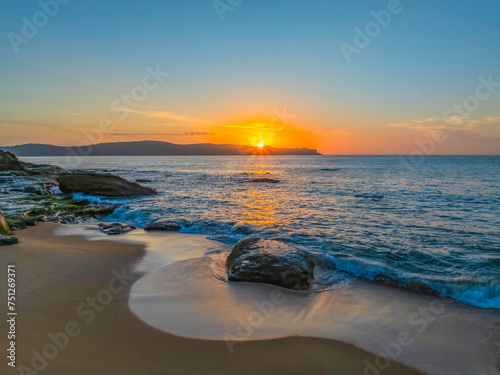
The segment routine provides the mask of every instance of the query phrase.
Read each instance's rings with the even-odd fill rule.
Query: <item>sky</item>
[[[388,1],[316,0],[221,0],[143,1],[51,0],[31,1],[5,0],[0,3],[0,147],[34,142],[68,146],[120,141],[159,140],[183,144],[207,142],[256,145],[261,141],[274,147],[310,147],[327,154],[500,154],[500,2],[496,0],[473,1],[467,0],[392,0]]]

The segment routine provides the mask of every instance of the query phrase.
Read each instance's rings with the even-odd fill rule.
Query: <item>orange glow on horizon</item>
[[[305,128],[301,128],[295,125],[278,123],[274,121],[257,119],[243,121],[223,125],[219,125],[215,128],[211,127],[210,141],[214,143],[223,144],[255,145],[261,149],[263,149],[267,146],[271,145],[277,148],[312,148],[316,149],[318,144],[317,140],[317,134]]]

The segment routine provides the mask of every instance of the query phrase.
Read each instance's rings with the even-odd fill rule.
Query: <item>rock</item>
[[[276,183],[280,182],[279,180],[268,178],[257,178],[250,181],[249,182],[269,183]]]
[[[25,193],[28,193],[40,195],[44,195],[46,194],[44,190],[40,187],[36,186],[27,186],[24,190]]]
[[[72,199],[71,202],[72,205],[83,207],[81,206],[88,206],[90,203],[91,202],[87,199]]]
[[[4,216],[2,211],[0,211],[0,235],[4,235],[7,236],[11,234],[12,234],[11,230]]]
[[[143,229],[146,231],[158,230],[167,231],[178,231],[181,229],[181,225],[174,221],[166,219],[161,219],[154,222],[147,224]]]
[[[53,176],[54,176],[66,173],[66,172],[67,171],[62,168],[56,166],[50,165],[40,165],[28,163],[26,163],[28,168],[28,173],[31,175]]]
[[[146,179],[136,179],[135,181],[139,183],[150,183],[153,181]]]
[[[13,237],[5,236],[0,234],[0,246],[4,246],[16,244],[19,242],[17,238]]]
[[[118,208],[122,206],[121,204],[114,205],[105,204],[97,206],[87,206],[72,210],[67,212],[71,212],[73,216],[77,217],[98,218],[103,218],[110,215]]]
[[[109,235],[116,235],[124,233],[129,232],[136,229],[136,227],[124,224],[118,223],[100,223],[98,225],[103,233],[105,233]]]
[[[27,167],[26,163],[20,162],[15,155],[9,152],[5,152],[0,150],[0,170],[6,170],[26,172],[27,168]]]
[[[380,282],[384,283],[391,286],[402,288],[417,292],[428,293],[434,294],[438,292],[435,291],[425,283],[418,281],[413,281],[409,282],[395,279],[387,275],[383,274],[378,274],[374,276],[374,280]]]
[[[57,177],[61,191],[66,194],[77,193],[113,197],[122,197],[146,195],[158,194],[155,189],[144,187],[134,182],[130,182],[118,176],[89,173],[68,173]]]
[[[27,226],[37,226],[37,221],[33,218],[29,218],[24,220],[24,224]]]
[[[256,232],[257,228],[245,222],[238,222],[231,227],[231,232],[237,234],[242,234],[246,236]]]
[[[13,172],[12,170],[12,175],[17,177],[20,176],[28,176],[28,173],[24,170],[14,170]]]
[[[358,198],[376,199],[381,199],[385,196],[384,195],[378,194],[356,194],[355,197]]]
[[[243,240],[236,244],[226,261],[230,281],[240,281],[264,283],[275,285],[295,290],[306,290],[310,289],[312,283],[314,270],[314,261],[308,254],[293,246],[278,241],[253,238]]]
[[[37,208],[33,208],[28,211],[25,212],[23,216],[29,218],[33,218],[37,217],[44,216],[53,212],[53,208],[51,207],[35,207]]]

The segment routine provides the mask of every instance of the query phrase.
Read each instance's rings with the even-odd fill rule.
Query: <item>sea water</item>
[[[118,175],[158,189],[159,195],[127,199],[90,198],[95,205],[104,202],[120,203],[124,205],[104,220],[129,223],[141,227],[154,220],[164,218],[178,221],[182,227],[181,232],[206,234],[210,238],[231,244],[248,237],[272,238],[287,242],[317,255],[321,262],[318,284],[337,283],[342,276],[384,281],[408,289],[429,291],[454,298],[463,303],[485,308],[500,308],[500,156],[433,156],[412,158],[401,156],[173,156],[135,157],[83,157],[79,165],[70,164],[64,157],[36,158],[20,158],[25,161],[58,165],[68,169],[77,168]],[[251,182],[256,178],[276,179],[279,183]]]

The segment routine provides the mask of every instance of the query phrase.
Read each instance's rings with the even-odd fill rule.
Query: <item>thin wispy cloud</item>
[[[54,112],[54,114],[55,114],[63,116],[82,116],[83,114],[84,113],[79,113],[63,112]]]
[[[116,133],[111,133],[108,135],[115,136],[208,136],[213,134],[214,133],[208,132],[196,132],[174,133],[132,133],[118,132],[114,132]]]
[[[128,112],[145,116],[150,117],[164,119],[168,119],[180,121],[188,123],[206,124],[210,124],[212,122],[192,117],[179,114],[175,114],[171,112],[165,111],[159,111],[157,110],[149,111],[132,109],[127,107],[123,107],[119,109],[124,112]]]
[[[420,119],[416,119],[406,122],[388,124],[391,126],[398,127],[406,127],[418,130],[424,131],[447,130],[458,130],[469,131],[474,129],[479,125],[495,123],[500,123],[500,117],[491,116],[478,119],[470,119],[469,117],[461,116],[453,116],[444,118],[436,117],[431,117]]]
[[[27,127],[33,127],[42,128],[40,127],[51,129],[65,129],[69,128],[73,129],[73,127],[61,124],[49,123],[40,122],[32,121],[27,121],[19,119],[0,119],[0,125],[11,125]]]

